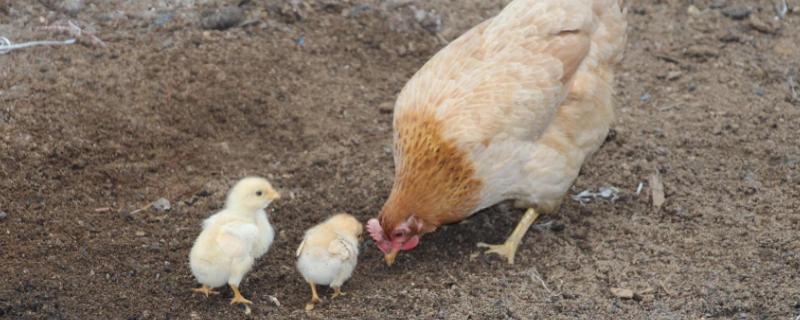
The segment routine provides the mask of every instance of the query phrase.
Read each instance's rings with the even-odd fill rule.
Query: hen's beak
[[[385,260],[387,264],[387,266],[391,266],[395,261],[397,255],[399,251],[399,248],[393,248],[389,253],[385,254]]]

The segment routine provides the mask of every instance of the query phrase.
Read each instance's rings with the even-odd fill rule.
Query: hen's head
[[[391,265],[399,252],[413,249],[419,244],[421,235],[434,231],[439,225],[460,221],[468,216],[477,204],[482,183],[476,178],[473,164],[464,151],[460,149],[455,141],[443,138],[441,124],[432,115],[412,113],[395,116],[395,180],[390,195],[377,219],[371,219],[367,225],[367,230],[379,248],[384,253],[387,264]]]
[[[403,222],[391,228],[389,232],[385,232],[377,218],[370,219],[367,224],[367,231],[375,242],[378,247],[385,255],[385,260],[388,265],[392,265],[399,251],[404,251],[411,250],[419,244],[420,234],[423,228],[423,224],[411,216]]]

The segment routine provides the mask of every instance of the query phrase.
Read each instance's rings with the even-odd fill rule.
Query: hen
[[[519,242],[540,213],[554,212],[577,176],[584,162],[604,141],[614,117],[612,97],[615,65],[620,62],[626,41],[626,24],[620,0],[514,0],[496,16],[474,27],[436,54],[409,80],[396,101],[394,112],[394,150],[395,176],[392,190],[377,219],[371,219],[366,226],[390,266],[400,251],[410,250],[418,245],[421,235],[434,231],[441,225],[460,221],[483,209],[505,200],[514,199],[518,205],[529,209],[505,243],[500,245],[477,244],[505,257],[512,265]]]

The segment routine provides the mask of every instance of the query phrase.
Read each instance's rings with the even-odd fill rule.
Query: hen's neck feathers
[[[443,126],[430,114],[412,112],[404,115],[396,121],[396,130],[395,153],[402,156],[397,157],[395,182],[389,199],[384,207],[382,215],[382,225],[389,231],[412,215],[429,225],[435,226],[460,220],[474,208],[479,200],[479,193],[482,183],[475,176],[475,169],[465,152],[458,147],[455,141],[444,140],[442,133]]]

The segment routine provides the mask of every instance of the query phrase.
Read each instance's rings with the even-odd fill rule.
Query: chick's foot
[[[243,297],[238,289],[238,287],[232,285],[230,286],[234,293],[234,297],[231,301],[230,303],[231,305],[242,304],[251,304],[253,303],[249,300]]]
[[[331,297],[331,299],[334,299],[340,296],[344,296],[347,294],[343,292],[342,292],[340,287],[335,287],[337,288],[332,288],[334,289],[334,293]]]
[[[211,295],[216,295],[220,293],[216,291],[206,285],[201,286],[203,287],[191,289],[194,293],[195,292],[203,294],[207,297],[208,297]]]

